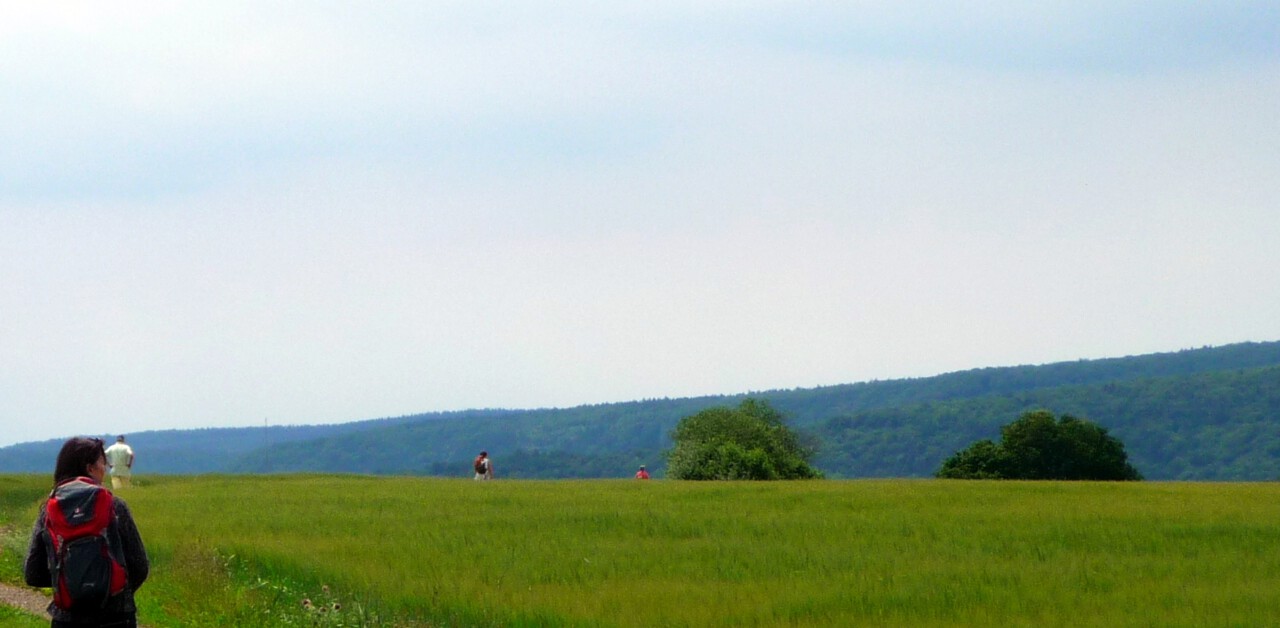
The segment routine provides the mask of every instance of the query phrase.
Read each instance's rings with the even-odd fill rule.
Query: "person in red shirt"
[[[646,469],[644,465],[641,465],[635,475],[635,478],[641,480],[646,480],[650,479],[650,475]]]

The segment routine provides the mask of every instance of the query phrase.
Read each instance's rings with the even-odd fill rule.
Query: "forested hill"
[[[980,439],[1000,440],[999,428],[1027,411],[1042,408],[1089,419],[1102,425],[1125,444],[1132,464],[1149,480],[1280,480],[1280,365],[1071,386],[1050,387],[1009,394],[907,404],[855,413],[826,422],[817,429],[825,448],[817,462],[819,467],[849,477],[895,477],[931,475],[952,454]]]
[[[816,464],[832,477],[928,476],[952,453],[979,438],[998,438],[998,427],[1013,420],[1024,410],[1041,407],[1090,419],[1112,430],[1127,445],[1135,465],[1148,479],[1280,479],[1280,342],[1248,343],[1148,355],[1032,366],[982,368],[931,377],[749,393],[769,400],[797,426],[819,436],[823,447]],[[679,399],[660,399],[562,409],[492,410],[426,414],[335,425],[131,433],[130,441],[140,454],[138,473],[327,471],[390,474],[465,475],[473,454],[483,448],[494,454],[500,477],[625,477],[641,462],[662,471],[661,452],[669,446],[668,433],[679,419],[709,406],[736,404],[745,394]],[[59,440],[0,448],[0,471],[49,471]]]

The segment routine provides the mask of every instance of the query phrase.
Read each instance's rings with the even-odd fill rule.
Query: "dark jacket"
[[[137,528],[127,504],[117,496],[113,496],[114,520],[107,530],[108,539],[112,546],[120,548],[127,577],[127,585],[124,591],[112,597],[100,614],[92,616],[73,615],[50,602],[48,610],[53,620],[63,622],[86,623],[93,626],[101,618],[117,618],[123,616],[136,616],[134,594],[149,575],[149,559]],[[24,567],[25,582],[28,586],[52,588],[52,581],[49,557],[52,550],[47,541],[45,516],[46,502],[40,509],[30,539]]]

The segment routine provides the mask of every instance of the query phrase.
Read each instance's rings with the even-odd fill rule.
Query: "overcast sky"
[[[971,368],[1119,356],[1280,337],[1280,4],[1273,2],[643,2],[414,2],[3,3],[0,14],[0,445],[65,436],[180,428],[326,423],[477,407],[531,408],[812,386],[929,375]]]

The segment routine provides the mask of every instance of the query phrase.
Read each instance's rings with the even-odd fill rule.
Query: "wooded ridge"
[[[1137,356],[1026,366],[980,368],[930,377],[691,398],[648,400],[557,409],[506,410],[494,409],[422,414],[331,425],[152,431],[128,434],[140,457],[136,474],[314,472],[465,476],[474,453],[484,449],[493,454],[498,477],[549,478],[629,477],[640,463],[661,475],[672,429],[681,418],[712,406],[735,405],[748,396],[766,399],[795,427],[818,437],[822,447],[814,462],[828,477],[928,477],[947,457],[978,439],[998,437],[999,427],[1038,407],[1091,420],[1124,442],[1133,464],[1149,480],[1280,480],[1280,342],[1254,342]],[[51,472],[60,439],[0,448],[0,472]]]

